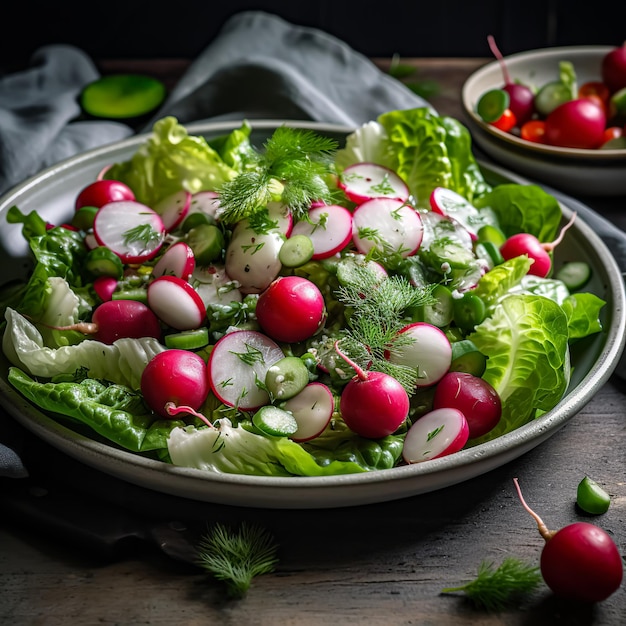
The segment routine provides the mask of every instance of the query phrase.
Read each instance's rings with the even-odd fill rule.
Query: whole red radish
[[[92,338],[107,344],[111,344],[119,338],[133,338],[152,337],[160,340],[162,332],[159,321],[155,314],[142,302],[131,300],[109,300],[99,305],[94,311],[92,317],[92,322],[95,326],[95,333]]]
[[[131,188],[123,182],[115,180],[107,180],[101,179],[89,184],[80,191],[75,202],[75,209],[77,210],[86,206],[90,206],[99,208],[111,202],[123,200],[135,200],[135,195]]]
[[[469,373],[453,371],[446,374],[437,385],[433,400],[433,409],[444,408],[454,408],[460,410],[468,421],[469,438],[474,438],[482,436],[494,428],[500,420],[502,409],[500,397],[493,387],[485,380]]]
[[[509,94],[509,108],[513,115],[516,121],[516,125],[520,127],[531,118],[535,110],[534,101],[534,92],[526,85],[512,81],[505,63],[503,56],[497,46],[494,37],[489,34],[488,41],[491,50],[500,65],[504,80],[505,85],[501,88]]]
[[[626,43],[608,52],[603,58],[601,68],[601,74],[603,82],[607,85],[612,94],[626,87]]]
[[[550,253],[562,240],[566,231],[573,223],[576,217],[576,213],[573,213],[569,221],[561,230],[560,234],[554,241],[545,243],[540,242],[536,236],[528,233],[518,233],[508,238],[500,248],[500,251],[505,261],[522,255],[526,255],[534,261],[529,270],[528,273],[535,276],[545,277],[550,273],[552,266],[552,261]]]
[[[550,531],[539,516],[527,505],[522,495],[518,480],[514,479],[519,498],[523,506],[536,521],[539,532],[546,542],[540,558],[540,569],[545,582],[556,595],[570,600],[593,603],[605,600],[620,587],[623,576],[622,558],[616,545],[612,539],[603,529],[586,522],[575,522],[557,531]]]
[[[545,128],[544,139],[545,143],[553,146],[582,149],[596,149],[603,143],[606,120],[606,115],[603,107],[594,100],[586,97],[565,102],[554,109],[545,120]]]
[[[305,278],[296,276],[284,276],[274,280],[265,291],[260,294],[256,306],[256,312],[257,320],[262,330],[270,337],[276,341],[292,343],[302,341],[314,335],[325,321],[326,313],[324,298],[318,287],[311,281]]]
[[[340,411],[347,426],[354,432],[366,438],[378,439],[390,435],[400,427],[407,417],[410,405],[409,397],[406,391],[396,379],[385,373],[377,371],[365,371],[343,354],[335,343],[335,348],[338,354],[355,370],[356,374],[343,389],[340,400]]]
[[[206,365],[203,359],[196,353],[180,349],[170,349],[156,354],[147,364],[142,374],[141,381],[141,391],[147,404],[156,412],[166,418],[171,418],[175,413],[172,409],[182,406],[189,407],[194,410],[199,409],[208,396],[209,388]]]

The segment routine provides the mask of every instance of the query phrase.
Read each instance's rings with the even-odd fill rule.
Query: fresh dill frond
[[[219,191],[220,195],[221,220],[227,223],[234,223],[249,216],[272,200],[279,200],[285,204],[297,219],[303,219],[307,214],[312,202],[318,200],[331,203],[335,197],[336,189],[332,189],[327,180],[333,172],[333,156],[339,144],[336,140],[320,135],[310,130],[282,126],[276,129],[264,145],[258,159],[253,166],[222,186]]]
[[[419,289],[412,285],[402,276],[394,275],[381,280],[380,276],[366,266],[355,266],[351,271],[351,280],[339,286],[335,293],[337,299],[350,309],[350,314],[347,318],[347,328],[343,330],[341,342],[342,351],[361,367],[390,374],[400,382],[410,395],[414,392],[419,373],[416,368],[393,363],[387,358],[388,354],[399,350],[414,341],[409,335],[400,332],[406,324],[405,315],[406,311],[419,305],[433,302],[432,287]]]
[[[507,557],[499,567],[494,569],[494,564],[484,561],[480,564],[476,578],[462,586],[445,588],[440,593],[464,592],[469,599],[476,607],[490,611],[498,611],[504,609],[522,595],[531,592],[541,583],[542,579],[539,567],[527,564],[514,557]]]
[[[263,528],[243,522],[236,532],[217,522],[200,540],[198,547],[198,562],[200,566],[226,585],[228,595],[233,598],[242,598],[247,592],[254,577],[273,572],[278,561],[277,554],[278,547],[270,533]]]

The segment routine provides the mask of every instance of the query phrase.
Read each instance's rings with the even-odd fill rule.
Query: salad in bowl
[[[572,354],[604,333],[611,313],[603,296],[593,292],[593,265],[580,259],[554,261],[562,240],[580,226],[574,213],[565,220],[560,203],[538,186],[490,179],[473,156],[468,130],[459,121],[421,109],[390,112],[346,134],[342,145],[330,134],[278,123],[261,146],[252,141],[252,125],[246,122],[210,139],[190,132],[173,117],[161,118],[127,158],[109,164],[74,193],[67,221],[51,224],[40,210],[23,211],[17,203],[6,210],[6,220],[24,236],[35,262],[27,280],[4,290],[3,352],[7,362],[7,386],[48,416],[120,452],[163,466],[190,468],[201,475],[301,480],[359,475],[382,475],[467,454],[516,433],[556,409],[576,383]]]

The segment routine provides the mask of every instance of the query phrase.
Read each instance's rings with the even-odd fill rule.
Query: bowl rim
[[[499,61],[495,59],[480,67],[467,78],[462,87],[461,98],[463,109],[470,122],[495,139],[501,141],[513,150],[551,159],[557,158],[565,162],[574,160],[579,163],[585,162],[590,165],[615,161],[623,161],[626,167],[626,149],[592,149],[566,148],[529,142],[517,136],[499,129],[483,121],[474,110],[475,84],[486,75],[496,71],[501,73]],[[573,46],[549,47],[514,53],[503,57],[508,65],[521,61],[546,60],[560,60],[564,56],[591,56],[601,58],[615,46],[582,45],[584,46]]]

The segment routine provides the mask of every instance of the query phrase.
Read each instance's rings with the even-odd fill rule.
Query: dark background
[[[183,1],[108,0],[75,2],[27,2],[19,0],[3,6],[0,39],[0,69],[26,62],[39,46],[52,43],[66,43],[78,46],[94,58],[152,58],[159,57],[194,58],[213,40],[226,20],[235,13],[246,10],[263,10],[280,16],[292,23],[319,28],[343,40],[356,50],[370,57],[410,56],[421,57],[437,56],[491,57],[486,38],[492,33],[504,55],[539,47],[592,44],[619,45],[626,39],[626,0],[516,0],[385,0],[374,2],[370,0],[266,1],[225,0]]]

